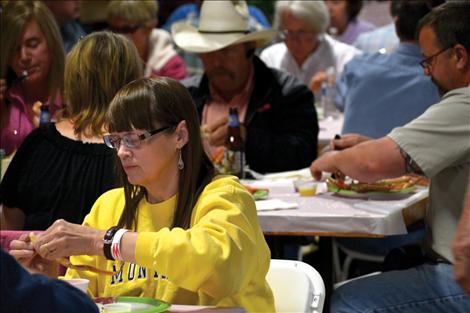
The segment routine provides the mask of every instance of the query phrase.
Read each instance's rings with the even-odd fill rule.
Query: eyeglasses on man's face
[[[419,63],[423,69],[428,70],[430,70],[432,66],[433,59],[444,52],[453,47],[454,46],[450,46],[448,47],[443,49],[438,51],[438,52],[426,58]]]
[[[110,148],[118,150],[120,147],[122,141],[125,147],[132,149],[137,148],[141,143],[143,141],[149,138],[170,128],[170,126],[166,126],[158,129],[149,131],[145,131],[141,134],[135,134],[133,133],[122,136],[114,135],[110,134],[103,137],[104,143]]]
[[[300,31],[296,32],[285,29],[281,31],[280,31],[279,35],[282,40],[294,40],[307,41],[312,40],[315,38],[316,34],[313,32],[304,31]]]

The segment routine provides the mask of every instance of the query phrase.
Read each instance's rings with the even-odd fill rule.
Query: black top
[[[63,219],[75,223],[81,223],[97,198],[107,190],[117,187],[117,181],[115,171],[115,153],[104,144],[86,143],[69,139],[61,135],[57,130],[54,124],[47,124],[34,130],[24,141],[16,153],[10,164],[0,185],[0,202],[8,207],[21,209],[26,215],[24,230],[46,230],[56,219]]]
[[[254,56],[254,88],[248,105],[244,123],[247,130],[245,146],[245,154],[247,163],[251,169],[261,173],[286,171],[299,169],[309,166],[317,155],[317,140],[319,129],[316,112],[314,105],[314,97],[311,91],[292,75],[266,66],[258,57]],[[190,93],[196,105],[200,119],[206,101],[210,96],[208,79],[206,75],[196,75],[182,81]]]

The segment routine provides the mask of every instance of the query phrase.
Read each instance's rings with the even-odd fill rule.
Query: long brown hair
[[[48,78],[48,89],[50,99],[55,99],[62,93],[65,56],[62,39],[58,26],[52,14],[46,6],[40,1],[10,1],[5,4],[0,16],[0,32],[1,36],[0,55],[0,77],[7,79],[7,85],[11,84],[17,77],[11,68],[9,63],[14,54],[17,43],[21,36],[25,26],[29,22],[33,20],[37,22],[46,40],[51,60]],[[0,116],[0,129],[6,126],[8,120],[7,117],[10,109],[5,100],[0,105],[2,113]]]
[[[121,132],[136,129],[143,129],[150,130],[165,126],[170,126],[167,132],[173,133],[177,125],[182,121],[186,122],[188,133],[188,141],[181,151],[185,169],[179,170],[178,192],[176,209],[172,227],[189,228],[192,210],[200,194],[204,188],[211,180],[215,174],[215,169],[203,150],[198,117],[195,106],[189,93],[183,85],[172,79],[163,77],[154,79],[140,79],[130,83],[121,89],[116,95],[111,103],[107,116],[107,127],[109,132]],[[137,229],[137,209],[139,202],[148,194],[144,187],[132,185],[128,180],[123,168],[119,161],[118,170],[124,186],[125,198],[125,208],[117,226],[132,229]]]

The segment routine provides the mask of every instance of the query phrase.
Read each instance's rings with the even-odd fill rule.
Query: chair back
[[[270,265],[266,278],[273,292],[274,296],[276,312],[295,312],[318,313],[322,312],[325,298],[325,288],[323,280],[320,274],[310,265],[300,261],[288,260],[272,259]]]

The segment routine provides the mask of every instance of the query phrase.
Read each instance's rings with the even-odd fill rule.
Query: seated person
[[[51,114],[53,118],[62,106],[61,94],[63,77],[65,54],[59,30],[52,14],[42,2],[36,1],[10,1],[3,7],[1,32],[2,43],[0,47],[1,54],[0,63],[1,67],[0,80],[0,149],[5,150],[6,155],[13,154],[29,133],[39,125],[39,116],[41,104],[49,105]]]
[[[164,30],[171,31],[172,24],[179,22],[184,22],[197,27],[199,23],[200,4],[202,1],[198,0],[194,0],[189,3],[185,3],[177,7],[168,18],[162,27]],[[260,9],[252,5],[248,5],[249,21],[249,27],[250,31],[254,31],[271,28],[271,26],[268,20]],[[201,60],[196,56],[183,50],[178,50],[178,52],[184,59],[188,69],[189,75],[192,76],[198,74],[202,74],[204,70]]]
[[[395,22],[397,34],[400,39],[400,44],[394,52],[387,54],[378,52],[359,56],[350,61],[337,81],[335,96],[336,104],[344,113],[344,121],[342,133],[356,133],[373,138],[379,138],[386,135],[395,127],[404,125],[420,115],[430,106],[440,100],[438,89],[424,73],[419,63],[422,58],[415,33],[419,20],[431,10],[426,1],[414,1],[412,2],[400,2],[397,9]]]
[[[330,26],[329,33],[341,42],[348,44],[353,44],[357,38],[361,33],[365,33],[375,29],[374,25],[359,18],[358,16],[362,8],[363,4],[363,0],[350,0],[346,1],[342,0],[324,0],[328,8],[330,15]]]
[[[306,85],[311,87],[313,91],[318,91],[322,81],[326,80],[326,72],[329,67],[333,67],[337,75],[342,72],[344,65],[355,56],[361,52],[353,47],[336,40],[326,34],[329,23],[329,13],[323,1],[276,1],[274,27],[279,33],[283,41],[268,47],[261,53],[261,58],[268,66],[288,72],[292,74]]]
[[[80,16],[80,0],[63,0],[59,1],[55,0],[44,0],[45,3],[54,16],[57,23],[60,29],[60,31],[63,41],[64,47],[66,52],[69,52],[73,46],[77,43],[80,38],[85,36],[86,34],[84,30],[78,20]]]
[[[228,112],[231,107],[238,107],[239,119],[243,124],[242,133],[245,143],[245,152],[246,162],[252,170],[264,173],[299,169],[307,166],[316,157],[318,126],[313,96],[306,86],[290,75],[275,69],[268,68],[254,53],[255,48],[270,42],[274,33],[270,30],[249,33],[246,3],[241,0],[236,6],[230,1],[206,1],[202,4],[199,28],[183,23],[173,25],[172,30],[173,39],[180,48],[199,55],[204,65],[205,73],[191,78],[183,82],[193,97],[204,129],[208,132],[205,142],[205,150],[211,158],[224,146],[228,125]]]
[[[270,264],[270,254],[258,221],[254,199],[234,176],[216,176],[215,169],[203,150],[197,113],[188,91],[178,82],[168,78],[137,80],[128,84],[119,91],[110,105],[106,121],[110,135],[105,136],[105,143],[114,149],[121,162],[118,170],[124,179],[124,187],[109,191],[100,197],[81,226],[59,220],[30,244],[26,235],[12,243],[10,253],[23,263],[32,266],[44,258],[51,260],[71,255],[71,263],[89,265],[117,273],[112,276],[68,269],[65,277],[82,277],[90,280],[88,292],[93,297],[103,297],[127,295],[156,298],[174,304],[212,305],[222,307],[242,307],[249,312],[274,312],[273,295],[265,278]],[[42,256],[32,260],[36,252]]]
[[[470,25],[470,2],[444,2],[421,19],[418,27],[419,43],[424,59],[421,63],[425,71],[444,94],[440,102],[432,106],[416,119],[402,127],[396,128],[384,138],[366,141],[350,148],[349,137],[336,140],[335,145],[344,150],[330,152],[313,162],[310,168],[314,177],[319,179],[322,172],[336,173],[341,172],[350,177],[365,182],[372,182],[383,178],[396,177],[409,173],[422,174],[431,179],[429,203],[426,213],[426,240],[424,244],[427,261],[407,269],[391,271],[353,281],[339,287],[333,294],[331,312],[393,312],[397,310],[409,312],[470,312],[470,299],[453,279],[453,256],[451,246],[463,208],[465,192],[470,176],[470,65]]]
[[[126,35],[135,45],[144,64],[144,77],[157,77],[162,76],[180,80],[187,77],[187,72],[185,64],[183,60],[177,53],[173,47],[171,37],[167,31],[155,28],[157,24],[158,2],[154,1],[120,0],[114,0],[109,3],[107,10],[107,19],[111,31]]]
[[[82,312],[98,313],[98,307],[90,298],[77,288],[65,282],[50,279],[43,275],[29,273],[9,255],[4,250],[0,249],[0,262],[1,266],[0,277],[0,286],[2,291],[0,294],[0,301],[2,312],[27,312],[32,313],[53,312],[84,313]]]
[[[63,219],[75,223],[82,223],[97,198],[106,191],[117,186],[118,182],[115,173],[115,156],[102,141],[104,118],[110,102],[115,94],[123,85],[142,76],[141,62],[133,44],[123,36],[105,32],[98,32],[85,37],[77,43],[68,55],[65,68],[65,92],[68,116],[56,123],[47,124],[36,129],[28,136],[13,158],[0,185],[0,203],[3,203],[1,229],[46,230],[56,219]]]

